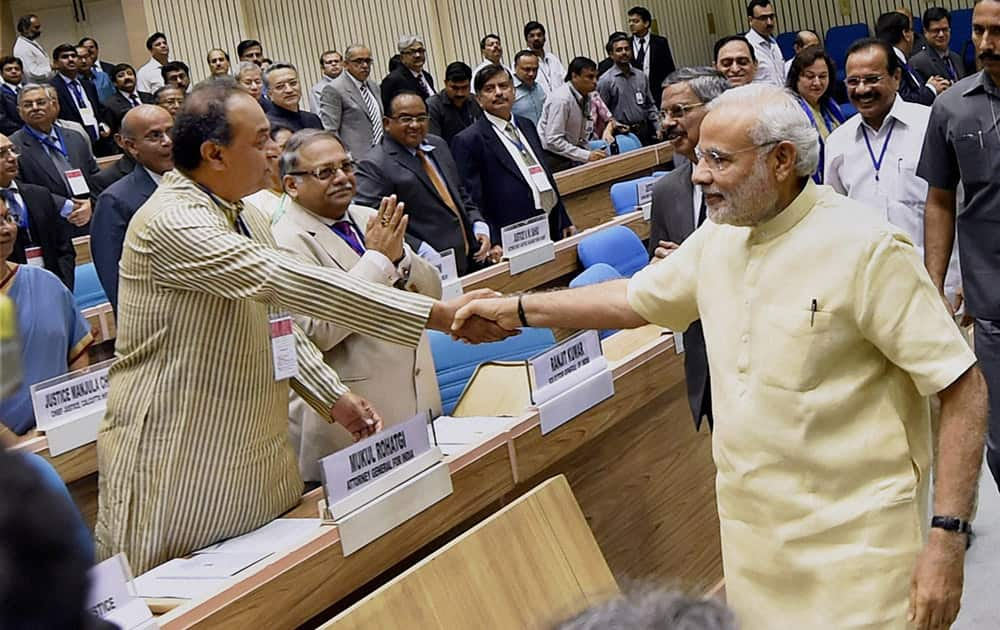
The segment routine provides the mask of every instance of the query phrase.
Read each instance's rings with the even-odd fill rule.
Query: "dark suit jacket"
[[[117,311],[118,264],[121,257],[125,235],[130,219],[154,192],[157,186],[143,167],[136,167],[126,176],[113,184],[101,194],[97,201],[91,224],[91,253],[100,282],[113,308]]]
[[[424,142],[435,147],[431,153],[462,216],[462,224],[441,198],[424,170],[420,159],[390,137],[385,136],[380,144],[373,147],[359,164],[357,175],[357,192],[354,203],[378,209],[381,198],[394,194],[404,203],[409,220],[406,239],[413,251],[417,251],[422,240],[440,252],[454,247],[459,274],[464,274],[472,264],[472,256],[479,247],[472,230],[473,222],[483,220],[480,211],[463,186],[460,174],[447,144],[440,137],[428,135]],[[470,248],[469,256],[463,255],[465,244],[462,235],[463,229]]]
[[[680,244],[695,231],[695,217],[692,199],[693,185],[691,179],[693,168],[691,162],[679,155],[675,155],[676,168],[658,179],[653,188],[649,246],[651,256],[660,240]],[[711,406],[710,385],[707,355],[701,321],[697,320],[683,333],[685,370],[689,403],[696,429],[700,428],[702,416],[707,416],[710,428],[714,423]]]
[[[650,69],[648,78],[650,89],[657,107],[659,108],[662,95],[662,85],[667,76],[676,70],[675,64],[668,41],[665,37],[654,34],[650,34],[649,46],[646,54],[650,56]],[[633,65],[641,70],[641,65],[634,60]]]
[[[541,212],[536,206],[531,187],[524,179],[517,165],[493,130],[493,126],[486,117],[482,116],[472,125],[457,135],[452,142],[452,147],[466,187],[473,200],[480,208],[491,229],[491,241],[497,244],[501,242],[500,232],[502,228],[537,215]],[[545,162],[541,142],[534,125],[525,118],[514,116],[514,122],[545,170],[551,185],[558,195],[558,189],[551,172]],[[552,240],[560,240],[563,229],[573,225],[560,198],[548,217]]]
[[[0,132],[9,137],[23,126],[23,122],[19,114],[17,106],[17,96],[5,86],[0,87]]]
[[[104,101],[103,104],[107,110],[110,118],[110,125],[115,133],[120,129],[121,121],[124,116],[133,106],[120,92],[116,90],[113,95]],[[145,92],[137,91],[136,94],[141,103],[146,104],[155,104],[154,96]]]
[[[420,82],[409,69],[401,65],[387,75],[383,80],[380,86],[383,108],[384,113],[389,111],[389,104],[394,96],[400,92],[411,91],[424,96],[424,101],[429,97],[425,94]],[[434,82],[432,77],[425,69],[422,73],[425,79],[434,93]]]
[[[911,57],[909,62],[912,68],[918,72],[925,79],[936,75],[951,80],[947,65],[938,52],[929,47]],[[957,76],[954,80],[960,80],[966,76],[966,70],[962,57],[953,51],[949,50],[948,55]]]
[[[114,82],[113,69],[114,71],[115,64],[103,61],[99,61],[102,70],[112,79],[112,83]]]
[[[924,84],[928,77],[918,76],[915,77],[904,67],[901,72],[901,80],[899,85],[898,94],[904,101],[922,104],[929,106],[933,105],[936,96],[933,90]]]
[[[113,184],[132,172],[135,165],[134,160],[127,154],[122,154],[120,158],[112,164],[100,170],[91,180],[93,186],[92,193],[93,197],[99,197],[101,193]]]
[[[18,184],[18,191],[27,208],[29,219],[29,227],[33,241],[42,248],[44,268],[56,275],[72,291],[74,286],[75,274],[75,254],[70,233],[70,225],[60,214],[61,208],[57,206],[51,193],[43,187],[22,182]],[[11,257],[14,262],[25,264],[26,259],[23,241],[20,232]]]
[[[60,111],[59,118],[74,121],[82,125],[83,121],[78,109],[76,101],[65,82],[57,72],[50,80],[59,97]],[[107,107],[100,102],[96,88],[90,80],[81,77],[79,80],[91,104],[94,108],[94,113],[98,123],[104,123],[113,128],[112,117]],[[109,137],[92,140],[93,151],[97,156],[113,155],[117,150],[112,139]]]

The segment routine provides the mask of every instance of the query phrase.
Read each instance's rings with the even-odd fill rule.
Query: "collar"
[[[968,96],[983,91],[996,97],[1000,98],[1000,91],[986,71],[983,70],[978,73],[978,78],[974,80],[971,84],[962,94],[963,97]]]
[[[223,213],[230,224],[235,226],[238,218],[243,209],[243,201],[230,202],[219,197],[206,187],[175,169],[165,173],[162,179],[162,184],[169,187],[176,187],[201,197],[203,201],[215,206]]]
[[[490,124],[503,130],[504,130],[508,123],[516,125],[514,115],[511,113],[511,119],[507,121],[490,113],[483,109],[483,115]]]
[[[330,83],[334,81],[337,77],[329,77],[328,75],[322,74],[321,77],[321,82],[324,83]]]
[[[152,179],[155,185],[159,186],[163,180],[163,176],[156,173],[152,171],[148,168],[144,166],[142,167],[150,178]]]
[[[138,94],[137,91],[133,91],[131,94],[125,92],[121,90],[115,90],[120,94],[127,100],[131,101],[131,97],[135,96],[137,100],[139,100],[141,105],[141,99],[138,98]]]
[[[7,87],[13,92],[17,93],[18,89],[22,86],[18,85],[15,85],[5,81],[2,81],[2,85],[6,86]]]
[[[415,157],[418,150],[426,154],[430,154],[435,150],[434,146],[424,142],[419,146],[415,149],[410,148],[403,145],[399,145]]]
[[[907,127],[919,126],[920,122],[919,118],[913,108],[905,101],[897,95],[878,132],[876,131],[867,124],[859,114],[857,117],[857,128],[855,132],[856,139],[860,137],[862,126],[875,134],[884,133],[888,125],[893,119]]]
[[[323,216],[298,203],[296,200],[286,195],[285,202],[287,209],[296,211],[316,223],[331,229],[337,223],[343,221],[348,221],[360,232],[355,223],[351,215],[351,211],[356,208],[355,204],[350,204],[340,219],[335,219]],[[303,223],[300,219],[297,223],[313,232],[316,226],[303,225]],[[290,218],[297,219],[293,212]]]
[[[68,77],[60,72],[59,71],[58,75],[67,85],[75,83],[79,83],[79,77],[72,79]]]
[[[0,190],[9,190],[14,192],[20,195],[20,193],[15,179],[11,181],[9,185],[6,188],[0,187]]]
[[[568,88],[571,94],[574,99],[580,106],[584,106],[584,102],[587,98],[578,92],[571,82],[566,82],[565,84]]]
[[[766,38],[758,33],[752,28],[746,33],[745,37],[754,45],[758,45],[762,44],[766,46],[770,46],[775,42],[774,38]]]
[[[641,37],[633,35],[633,41],[642,41],[648,45],[650,41],[651,34],[651,30],[647,30],[647,33]]]
[[[92,66],[92,71],[97,72],[104,72],[103,68],[101,65],[102,62],[98,59],[97,58]]]
[[[616,76],[623,76],[628,77],[632,76],[636,72],[634,68],[631,64],[625,69],[620,68],[616,62],[613,67],[615,68],[616,72]]]
[[[411,74],[414,78],[418,78],[419,79],[423,77],[423,71],[418,71],[416,72],[411,69],[407,67],[403,66],[406,71]]]
[[[776,216],[766,222],[750,228],[750,242],[756,244],[769,241],[789,231],[794,227],[809,213],[816,204],[819,196],[816,184],[809,178],[804,188],[795,199]]]
[[[513,80],[515,88],[522,88],[528,91],[533,91],[540,86],[539,85],[536,79],[536,82],[529,86],[517,77],[516,73],[513,77]]]
[[[893,45],[893,49],[897,57],[902,62],[904,66],[909,65],[905,54],[897,47]]]

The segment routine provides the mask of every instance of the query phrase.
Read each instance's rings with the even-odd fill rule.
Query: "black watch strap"
[[[931,527],[960,533],[969,534],[973,531],[969,522],[953,516],[948,516],[934,515],[931,520]]]

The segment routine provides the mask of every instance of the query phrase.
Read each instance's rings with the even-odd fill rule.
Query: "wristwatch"
[[[949,531],[967,534],[972,534],[971,524],[969,522],[953,516],[948,516],[934,515],[931,520],[931,528],[938,528]]]

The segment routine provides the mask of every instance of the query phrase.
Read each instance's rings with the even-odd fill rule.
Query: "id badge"
[[[25,254],[27,263],[29,266],[44,267],[43,252],[42,247],[34,246],[25,248]]]
[[[274,315],[269,318],[273,368],[275,381],[279,381],[296,377],[298,373],[298,365],[292,319],[288,314]]]
[[[644,106],[645,101],[644,100],[644,95],[642,92],[638,91],[635,94],[635,98],[636,104],[640,106]]]
[[[88,127],[98,127],[98,123],[93,110],[89,107],[77,107],[80,114],[83,126]]]
[[[75,197],[85,197],[90,195],[89,187],[83,174],[80,169],[71,169],[64,172],[72,194]]]
[[[529,173],[536,188],[540,192],[545,192],[553,189],[543,167],[537,164],[529,167]]]

